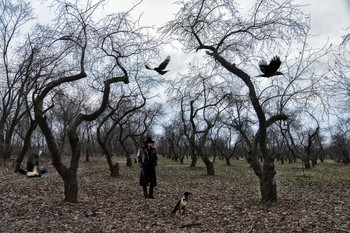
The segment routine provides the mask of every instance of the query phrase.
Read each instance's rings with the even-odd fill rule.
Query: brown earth
[[[48,168],[48,173],[39,178],[28,178],[18,173],[13,173],[9,163],[0,167],[0,232],[246,232],[350,232],[350,167],[330,161],[320,163],[310,170],[303,170],[300,163],[281,165],[277,165],[277,176],[278,201],[270,205],[260,204],[259,181],[246,161],[234,160],[229,167],[219,160],[215,164],[215,176],[206,176],[204,164],[199,163],[196,168],[189,168],[189,160],[182,164],[161,157],[157,169],[158,185],[155,190],[156,199],[143,199],[141,188],[138,184],[139,176],[139,169],[135,164],[131,168],[125,166],[124,159],[120,158],[121,176],[117,178],[110,177],[107,164],[103,157],[94,156],[89,163],[81,161],[79,171],[79,203],[63,203],[63,182],[47,158],[41,163]],[[187,210],[184,214],[170,214],[177,201],[186,190],[192,193]]]

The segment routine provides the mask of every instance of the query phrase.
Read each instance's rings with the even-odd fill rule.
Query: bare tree
[[[34,105],[35,118],[45,136],[52,158],[54,166],[64,181],[64,189],[65,201],[76,202],[78,191],[77,172],[81,149],[80,138],[80,127],[83,122],[91,122],[97,119],[104,111],[108,105],[110,94],[114,89],[111,84],[121,82],[127,85],[130,76],[126,69],[133,73],[135,69],[131,69],[135,64],[140,67],[138,56],[144,57],[144,47],[148,37],[142,34],[137,22],[132,21],[129,16],[129,12],[110,15],[96,23],[93,18],[95,12],[105,1],[100,1],[94,4],[90,2],[78,1],[74,4],[60,1],[55,1],[58,13],[55,30],[51,30],[45,37],[49,41],[43,44],[48,47],[45,52],[49,51],[45,57],[56,54],[52,57],[60,59],[52,63],[51,72],[41,76],[45,78],[42,83],[40,90],[36,96]],[[103,95],[96,94],[95,98],[101,99],[89,112],[80,111],[73,119],[69,125],[67,132],[71,153],[69,168],[63,163],[59,149],[53,130],[48,123],[48,119],[44,114],[44,107],[51,101],[55,105],[55,98],[49,99],[57,88],[67,87],[75,89],[73,83],[80,84],[91,82],[94,89],[100,91]]]
[[[176,161],[180,160],[181,163],[183,163],[184,158],[189,152],[189,148],[187,139],[184,135],[184,131],[183,126],[181,119],[180,114],[175,116],[171,119],[166,124],[162,126],[164,132],[159,140],[159,146],[157,147],[158,153],[159,153],[168,158],[172,159]]]
[[[38,124],[34,117],[32,113],[33,107],[33,99],[35,94],[38,90],[38,86],[36,80],[40,75],[40,70],[46,69],[44,68],[48,66],[48,64],[44,62],[39,62],[36,58],[40,53],[40,45],[33,43],[28,38],[21,49],[23,51],[23,55],[24,61],[20,67],[18,73],[22,75],[21,82],[21,88],[17,91],[20,91],[16,107],[16,111],[18,114],[21,110],[21,114],[12,119],[18,119],[15,121],[13,121],[12,128],[16,127],[16,132],[19,136],[21,131],[23,131],[21,149],[16,160],[15,172],[20,169],[22,161],[28,150],[30,150],[33,142],[32,136],[36,129]],[[48,106],[44,111],[45,113],[50,110],[54,106]],[[37,147],[38,145],[41,143],[37,143]]]
[[[122,94],[118,99],[117,103],[113,104],[109,108],[109,113],[104,116],[97,128],[97,134],[98,142],[102,149],[104,153],[111,171],[111,176],[115,177],[119,175],[119,163],[117,162],[113,164],[112,159],[112,153],[110,149],[111,146],[107,144],[110,140],[111,136],[116,130],[117,126],[120,126],[121,121],[125,120],[128,116],[144,106],[146,103],[146,99],[142,93],[139,99],[137,93],[132,93],[128,95]],[[123,136],[122,126],[119,131],[119,136],[114,140],[114,144],[122,139],[119,138]],[[107,123],[105,122],[109,123],[105,130],[104,136],[101,133],[101,128]]]
[[[249,100],[245,97],[240,95],[230,95],[228,102],[229,102],[228,108],[226,110],[220,118],[221,124],[229,128],[230,130],[233,129],[238,132],[240,136],[238,142],[239,143],[244,143],[249,150],[247,151],[251,151],[253,146],[252,141],[253,136],[254,138],[254,133],[252,129],[255,123],[256,123],[254,119],[250,118],[252,114],[250,110]],[[250,158],[248,154],[246,154],[247,160],[250,161]]]
[[[338,123],[338,127],[332,133],[331,141],[328,149],[329,151],[330,157],[334,160],[340,163],[349,164],[350,162],[350,138],[349,121],[341,121],[341,119]]]
[[[226,124],[218,124],[218,126],[214,128],[213,132],[210,136],[211,146],[214,156],[214,158],[217,154],[226,161],[226,165],[231,165],[230,159],[233,158],[236,152],[237,145],[242,141],[237,139],[233,146],[232,144],[233,142],[233,138],[234,128],[229,126]]]
[[[84,143],[85,149],[85,160],[86,162],[90,162],[90,157],[94,151],[93,147],[94,141],[93,127],[95,125],[91,122],[87,122],[85,128],[83,125],[84,133],[83,138],[85,139]]]
[[[130,141],[135,149],[135,156],[137,150],[143,146],[143,142],[146,137],[150,135],[155,135],[153,128],[153,126],[157,124],[156,121],[159,117],[163,115],[162,110],[162,104],[153,104],[148,105],[137,111],[136,111],[126,123],[127,132],[120,138],[123,139],[131,139]],[[134,161],[136,164],[136,155]],[[129,151],[125,153],[129,154]]]
[[[0,0],[0,30],[1,38],[0,45],[1,53],[0,72],[1,76],[0,93],[0,159],[7,159],[11,156],[12,147],[11,143],[15,133],[15,129],[18,123],[25,114],[26,110],[23,106],[24,104],[24,97],[27,93],[25,89],[26,81],[28,78],[27,73],[28,64],[32,62],[33,51],[26,53],[28,51],[18,50],[21,55],[18,56],[17,50],[22,46],[19,42],[21,38],[19,32],[23,26],[33,19],[33,13],[30,4],[23,1],[18,1]]]
[[[60,89],[56,89],[54,94],[54,98],[53,102],[55,103],[55,107],[52,111],[50,118],[53,122],[56,127],[55,132],[57,141],[59,145],[60,154],[67,154],[68,152],[67,143],[68,145],[67,131],[68,127],[72,124],[73,119],[77,116],[79,112],[83,111],[83,107],[82,105],[84,101],[87,97],[84,93],[82,89],[77,89],[75,93],[70,93],[64,90]]]
[[[192,160],[196,159],[196,153],[201,158],[206,166],[208,175],[215,175],[213,160],[208,153],[207,147],[210,139],[209,134],[219,119],[220,115],[225,109],[227,105],[225,101],[229,95],[222,91],[222,86],[217,84],[215,76],[205,74],[205,72],[200,72],[193,75],[184,76],[179,80],[178,87],[174,87],[175,96],[173,100],[175,102],[179,102],[180,106],[180,114],[183,127],[183,131],[192,149]],[[187,81],[188,86],[183,86],[183,82],[186,82],[185,79],[190,80],[196,80],[192,83]]]
[[[162,114],[162,106],[159,104],[150,104],[145,106],[140,109],[135,110],[132,114],[122,121],[119,121],[119,134],[118,141],[126,155],[127,161],[127,166],[132,166],[132,162],[130,150],[131,146],[127,146],[133,141],[133,138],[142,137],[155,125],[157,120]],[[136,147],[134,151],[136,152],[138,148]]]
[[[329,93],[332,97],[335,110],[337,115],[343,115],[343,113],[348,113],[350,110],[349,106],[350,96],[350,66],[350,62],[348,58],[350,54],[350,44],[344,42],[342,45],[338,47],[338,51],[334,55],[333,60],[332,58],[333,63],[329,65],[329,70],[331,74],[330,83],[328,90]],[[350,34],[349,34],[346,41],[349,42]]]
[[[260,180],[260,188],[263,202],[277,201],[274,161],[266,147],[267,127],[275,122],[286,118],[286,116],[280,113],[270,116],[268,120],[253,81],[250,75],[230,61],[239,59],[243,60],[247,58],[258,49],[265,50],[269,48],[277,48],[278,44],[282,42],[288,43],[295,37],[299,37],[305,35],[305,30],[304,15],[300,11],[297,5],[293,5],[290,1],[286,1],[280,4],[274,1],[258,1],[251,10],[250,16],[246,17],[241,15],[233,1],[217,0],[198,0],[196,1],[181,1],[182,8],[176,16],[175,20],[169,22],[163,31],[177,37],[187,50],[206,50],[209,55],[227,71],[240,79],[245,84],[248,89],[248,95],[258,120],[259,128],[252,142],[253,146],[250,152],[251,164],[256,174]],[[257,159],[258,145],[263,158],[262,166]]]
[[[350,96],[350,64],[349,60],[350,50],[350,34],[346,34],[343,38],[342,42],[334,53],[329,65],[329,71],[331,75],[329,79],[330,83],[327,90],[332,98],[332,102],[334,113],[336,120],[334,124],[330,127],[330,131],[332,132],[330,145],[327,150],[331,158],[339,162],[342,162],[346,164],[350,163],[350,149],[349,124],[350,120],[349,115],[350,110],[349,106]]]

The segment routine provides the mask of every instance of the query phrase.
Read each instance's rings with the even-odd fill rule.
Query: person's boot
[[[148,198],[152,199],[156,199],[155,198],[153,194],[153,191],[154,187],[152,186],[150,186],[150,188]]]
[[[143,186],[143,193],[145,198],[148,198],[147,190],[147,186]]]

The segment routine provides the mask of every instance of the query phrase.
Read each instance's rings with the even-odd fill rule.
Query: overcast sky
[[[350,27],[350,0],[296,0],[295,2],[301,5],[304,12],[311,15],[312,34],[320,36],[322,40],[326,40],[329,38],[331,43],[339,43],[342,35],[350,32],[346,29]],[[173,19],[174,15],[179,9],[178,5],[174,3],[176,1],[170,0],[144,0],[136,9],[135,14],[143,13],[143,21],[148,25],[161,26],[169,20]],[[115,9],[116,11],[128,9],[131,5],[136,3],[137,1],[123,0],[125,1],[118,0],[120,1],[111,1],[111,7],[109,10]],[[252,0],[236,0],[244,10],[244,7],[251,5]],[[283,2],[282,0],[277,1]]]
[[[341,37],[350,32],[349,28],[350,26],[350,0],[331,0],[333,1],[325,0],[299,0],[298,2],[305,4],[305,3],[309,4],[301,8],[306,12],[311,15],[311,26],[312,34],[319,36],[322,40],[326,40],[329,38],[331,43],[337,44],[341,42]]]
[[[350,0],[295,0],[294,2],[302,5],[302,10],[311,16],[311,32],[315,37],[314,43],[316,48],[325,44],[328,39],[330,43],[337,44],[341,43],[341,37],[350,32]],[[142,14],[141,22],[145,25],[157,27],[163,26],[166,22],[174,18],[174,14],[179,10],[179,6],[175,4],[175,0],[144,0],[133,10],[133,15],[137,17]],[[134,0],[111,0],[104,10],[106,13],[126,11],[140,1]],[[43,9],[40,3],[42,1],[36,1],[32,3],[36,11],[39,21],[44,22],[54,14]],[[242,9],[248,11],[251,5],[256,0],[236,0]],[[284,0],[276,0],[282,2]]]

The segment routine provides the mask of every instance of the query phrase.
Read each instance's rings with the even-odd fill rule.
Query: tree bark
[[[304,158],[306,159],[303,159],[304,166],[306,169],[310,169],[311,168],[310,161],[308,158]]]
[[[73,203],[77,202],[78,188],[77,175],[77,171],[73,169],[69,168],[71,169],[67,169],[67,173],[63,179],[64,181],[64,197],[65,195],[64,201]]]
[[[277,191],[275,179],[275,175],[276,173],[273,161],[273,159],[268,159],[270,160],[264,160],[263,171],[262,176],[260,180],[260,187],[262,199],[263,204],[264,203],[269,202],[273,202],[277,201]]]
[[[90,162],[91,148],[90,143],[91,143],[89,131],[88,130],[87,137],[86,147],[85,160],[86,162]]]
[[[209,160],[203,159],[204,162],[206,166],[207,174],[208,175],[214,176],[215,174],[214,166],[213,162],[212,162],[208,159]]]
[[[9,129],[5,129],[5,121],[1,121],[0,124],[0,161],[1,159],[4,161],[10,158],[12,147],[10,140],[12,139],[12,135],[9,139],[10,136],[8,132],[5,132]]]
[[[119,167],[119,163],[117,162],[110,168],[111,172],[111,176],[114,177],[118,177],[120,174]]]
[[[132,160],[129,154],[127,157],[126,164],[126,166],[131,167],[132,167]]]
[[[197,162],[197,153],[196,155],[195,150],[192,145],[190,146],[191,150],[191,162],[190,167],[195,167]]]
[[[6,154],[5,151],[5,131],[4,124],[2,120],[0,120],[0,159],[4,161],[5,161]]]
[[[36,128],[37,127],[37,123],[35,121],[31,120],[30,126],[26,134],[24,139],[23,146],[17,159],[16,160],[15,172],[19,172],[17,171],[21,168],[21,164],[25,155],[27,152],[31,144],[31,138],[32,134]]]
[[[350,157],[346,150],[344,148],[343,152],[343,156],[342,163],[345,164],[349,164],[350,162]]]
[[[114,177],[118,177],[119,175],[119,165],[117,161],[114,165],[112,159],[112,155],[110,151],[107,147],[105,142],[106,140],[103,141],[102,136],[101,138],[100,127],[102,126],[103,122],[98,126],[97,131],[97,139],[100,146],[106,158],[107,162],[109,166],[111,176]]]
[[[215,175],[214,164],[209,158],[205,149],[203,147],[202,149],[198,148],[197,149],[197,150],[204,163],[206,167],[207,175],[215,176],[213,175]]]
[[[106,159],[110,169],[110,173],[112,177],[118,177],[119,175],[119,164],[117,161],[114,165],[113,163],[110,152],[109,151],[102,148],[104,152]]]
[[[267,121],[262,107],[256,94],[255,88],[251,80],[249,75],[239,69],[234,65],[225,60],[213,47],[203,47],[203,49],[208,49],[212,51],[207,53],[213,56],[219,63],[229,71],[237,76],[245,83],[249,90],[249,97],[258,118],[259,124],[259,128],[254,140],[250,157],[250,163],[260,180],[260,187],[262,202],[275,202],[277,199],[275,176],[276,173],[274,165],[274,161],[267,149],[266,142],[267,127],[273,123],[278,120],[284,120],[288,118],[284,114],[280,114],[273,116]],[[261,167],[260,163],[257,157],[257,143],[259,144],[259,148],[262,155],[263,161],[263,166]]]

